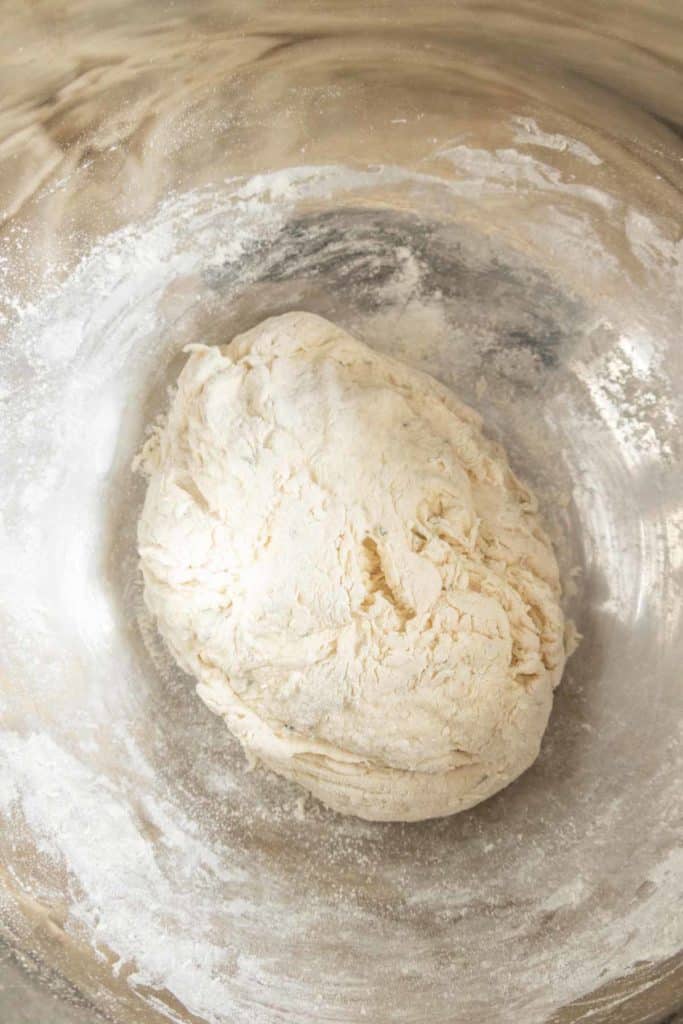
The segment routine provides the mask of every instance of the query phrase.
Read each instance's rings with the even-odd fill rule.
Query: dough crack
[[[367,612],[375,603],[377,595],[381,595],[392,607],[402,627],[409,621],[415,617],[415,610],[406,604],[396,593],[387,580],[377,542],[371,536],[365,536],[361,546],[361,566],[367,594],[361,603],[361,608]]]

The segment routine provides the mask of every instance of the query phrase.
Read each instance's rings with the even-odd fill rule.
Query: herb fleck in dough
[[[197,692],[240,741],[248,755],[301,785],[337,811],[377,820],[415,820],[463,811],[510,783],[535,760],[565,660],[557,562],[538,520],[536,499],[513,475],[503,450],[483,435],[479,416],[433,378],[372,350],[318,315],[297,312],[269,319],[222,347],[192,346],[165,422],[147,442],[139,459],[150,480],[138,532],[146,601],[178,663],[197,680]]]

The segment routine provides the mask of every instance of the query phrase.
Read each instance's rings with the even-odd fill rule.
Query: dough
[[[565,660],[557,562],[539,522],[535,497],[513,476],[503,450],[482,434],[479,416],[434,379],[374,351],[319,316],[298,312],[269,319],[220,348],[192,345],[165,423],[149,439],[139,458],[150,479],[138,534],[147,605],[180,666],[197,679],[197,693],[240,741],[248,756],[300,784],[335,810],[374,820],[416,820],[458,812],[493,794],[523,772],[536,758]]]

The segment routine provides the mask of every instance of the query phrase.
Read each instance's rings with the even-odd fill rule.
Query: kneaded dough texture
[[[483,435],[479,416],[434,379],[371,349],[319,316],[299,312],[271,318],[223,347],[192,346],[165,423],[149,438],[139,460],[150,478],[138,533],[146,602],[178,663],[197,679],[197,693],[226,723],[250,756],[298,783],[336,810],[375,820],[416,820],[460,811],[488,797],[522,773],[536,758],[565,660],[557,562],[538,518],[536,498],[513,475],[502,449]]]

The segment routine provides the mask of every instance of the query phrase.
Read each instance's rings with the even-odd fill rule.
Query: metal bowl
[[[485,3],[177,1],[173,4],[39,0],[29,6],[3,4],[0,129],[0,191],[6,213],[0,245],[2,517],[0,527],[0,1005],[3,1022],[115,1022],[516,1024],[660,1021],[683,1000],[680,713],[682,701],[681,246],[683,23],[677,2]],[[466,814],[413,825],[373,824],[334,815],[283,781],[246,768],[240,751],[166,653],[142,607],[134,539],[142,486],[130,467],[147,425],[164,406],[189,341],[221,342],[270,314],[297,308],[323,313],[374,345],[436,375],[477,408],[538,494],[562,564],[566,606],[583,638],[568,666],[538,763],[507,790]]]

